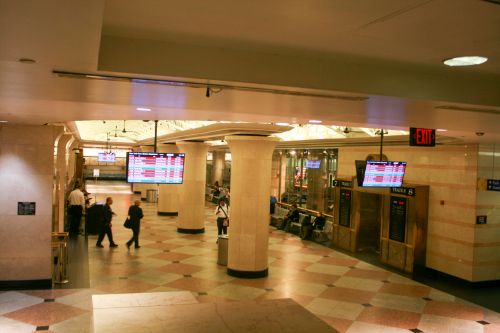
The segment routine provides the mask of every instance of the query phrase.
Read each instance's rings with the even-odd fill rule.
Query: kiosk
[[[359,187],[354,179],[336,179],[335,184],[335,214],[332,239],[332,245],[353,252],[372,252],[377,254],[381,262],[410,273],[425,265],[427,231],[429,186],[405,184],[398,188],[371,188]]]

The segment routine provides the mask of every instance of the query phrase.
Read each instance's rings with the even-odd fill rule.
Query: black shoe
[[[135,249],[139,249],[141,247],[139,246],[135,246]]]
[[[100,248],[104,248],[105,247],[101,244],[96,244],[96,247]]]
[[[109,247],[113,248],[118,247],[118,245],[114,243],[109,245],[111,246]]]
[[[127,242],[126,245],[129,250],[131,245],[131,244]]]

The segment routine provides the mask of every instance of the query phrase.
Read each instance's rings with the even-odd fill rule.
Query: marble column
[[[271,168],[273,151],[279,139],[275,138],[254,136],[229,136],[225,138],[228,143],[232,155],[231,178],[231,196],[228,259],[228,275],[246,278],[258,278],[268,276],[268,252],[269,212],[271,185]]]
[[[72,134],[63,134],[59,139],[57,145],[56,174],[56,201],[57,209],[55,213],[55,217],[56,227],[51,231],[58,232],[64,232],[65,212],[65,203],[66,199],[65,196],[67,189],[66,185],[67,183],[66,177],[67,173],[68,161],[68,155],[72,152],[67,150],[71,145],[73,138]]]
[[[204,233],[204,214],[206,178],[206,161],[208,148],[207,144],[200,142],[178,142],[177,145],[180,153],[185,153],[184,183],[180,188],[178,219],[177,231],[181,233]]]
[[[223,172],[225,164],[225,151],[213,151],[213,164],[211,181],[212,181],[211,185],[212,185],[217,181],[221,187],[222,185],[223,187]]]
[[[174,216],[178,215],[179,205],[179,188],[183,185],[177,184],[160,184],[159,187],[158,203],[157,210],[158,215],[170,216]],[[174,144],[169,144],[167,145],[162,145],[158,150],[159,152],[166,153],[178,153],[178,147]]]

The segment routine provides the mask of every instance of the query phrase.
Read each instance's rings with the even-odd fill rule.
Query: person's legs
[[[226,235],[227,235],[227,226],[222,226],[222,233]]]
[[[110,245],[110,247],[115,247],[118,245],[114,243],[113,239],[112,230],[110,226],[108,224],[106,227],[106,232]]]
[[[139,248],[140,247],[139,244],[139,234],[140,228],[138,227],[134,228],[133,229],[133,241],[135,244],[135,248]]]
[[[217,225],[218,231],[218,235],[222,235],[223,229],[223,220],[225,219],[221,218],[217,218]]]
[[[99,232],[99,234],[96,245],[98,247],[103,247],[101,243],[102,243],[102,239],[103,240],[106,233],[106,227],[104,226],[102,226]]]

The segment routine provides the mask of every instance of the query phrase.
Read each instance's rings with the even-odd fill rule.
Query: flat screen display
[[[320,167],[321,161],[319,160],[308,160],[306,163],[306,168],[311,169],[319,169]]]
[[[404,174],[405,174],[406,162],[386,161],[367,161],[362,186],[365,187],[401,187],[403,182]]]
[[[182,184],[183,182],[185,155],[184,153],[152,153],[142,152],[140,153],[132,152],[127,154],[127,182],[132,183],[145,183],[168,184]]]
[[[98,155],[98,162],[104,162],[113,163],[116,161],[116,157],[115,153],[111,152],[99,152]]]

